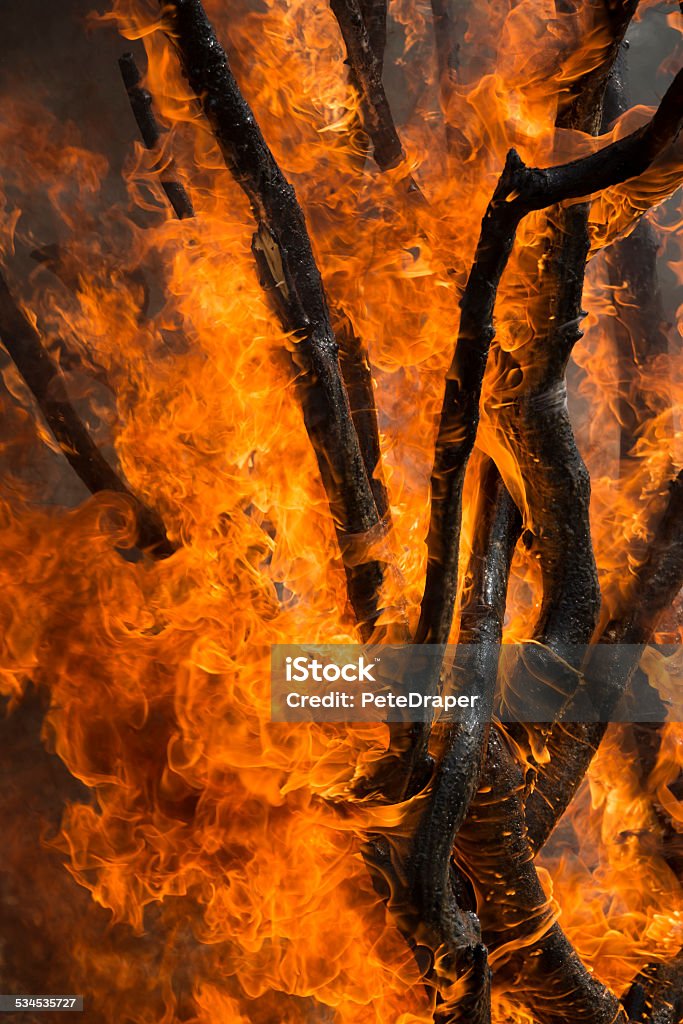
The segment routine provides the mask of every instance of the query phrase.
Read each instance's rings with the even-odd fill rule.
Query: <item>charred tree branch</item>
[[[4,277],[0,274],[0,339],[29,389],[68,462],[91,493],[110,491],[125,495],[133,507],[137,524],[137,545],[159,559],[167,557],[177,550],[167,537],[164,525],[159,514],[141,501],[104,458],[92,440],[85,425],[69,400],[61,370],[42,345],[38,332],[13,299]]]
[[[478,786],[488,735],[488,711],[493,702],[510,566],[521,525],[520,515],[503,484],[495,464],[487,457],[483,466],[477,506],[473,515],[477,524],[465,585],[458,650],[452,671],[454,680],[461,677],[483,697],[484,708],[471,712],[462,720],[446,726],[444,741],[444,752],[437,769],[426,809],[415,834],[411,869],[413,902],[419,909],[421,920],[442,934],[447,934],[454,901],[451,859],[454,841]]]
[[[620,614],[607,625],[598,644],[593,649],[586,673],[601,681],[599,710],[602,721],[581,723],[581,693],[577,694],[568,705],[566,714],[574,720],[555,725],[548,738],[550,761],[539,773],[536,784],[527,801],[526,813],[530,844],[535,852],[542,847],[576,792],[605,733],[605,724],[637,667],[644,647],[650,642],[660,616],[671,604],[683,585],[683,470],[671,484],[668,502],[655,533],[646,558],[634,574],[629,593]],[[628,665],[617,649],[620,645],[633,645]]]
[[[386,565],[372,553],[385,533],[366,471],[339,366],[338,346],[330,321],[327,301],[303,215],[292,186],[284,177],[264,139],[251,110],[240,91],[221,46],[199,0],[176,0],[168,5],[170,31],[186,77],[200,101],[229,170],[248,198],[258,226],[252,246],[263,286],[268,290],[283,327],[295,336],[292,357],[306,427],[312,442],[335,524],[346,572],[350,601],[364,636],[368,637],[379,614],[379,597]]]
[[[513,982],[538,1024],[565,1024],[569,1020],[586,1024],[626,1024],[626,1017],[616,997],[590,974],[555,919],[536,872],[526,833],[522,798],[525,786],[524,774],[496,729],[492,729],[481,787],[457,839],[455,856],[476,889],[484,940],[491,950],[509,949],[496,961],[496,978]]]
[[[372,39],[370,33],[372,24],[363,16],[369,5],[358,0],[330,0],[330,5],[339,25],[347,53],[347,60],[352,72],[352,80],[360,95],[363,127],[372,144],[374,158],[380,169],[384,171],[395,167],[404,159],[405,155],[382,82],[382,58],[378,45],[385,37],[385,30],[379,33],[376,27],[381,18],[376,19]]]
[[[591,204],[584,202],[556,208],[549,214],[536,296],[528,312],[532,323],[531,338],[512,353],[500,352],[502,379],[522,378],[510,394],[496,395],[496,429],[509,448],[520,472],[527,517],[526,538],[540,566],[542,581],[542,606],[532,635],[539,647],[524,654],[534,664],[530,674],[521,660],[509,681],[505,697],[506,710],[513,719],[534,705],[553,721],[574,690],[577,676],[571,670],[578,646],[587,643],[593,634],[600,608],[600,592],[590,530],[590,476],[577,448],[567,407],[565,373],[573,347],[581,337],[582,295],[589,244],[588,220]],[[577,79],[560,105],[556,120],[557,130],[578,130],[595,136],[601,124],[604,91],[627,26],[639,1],[602,0],[596,5],[586,5],[589,12],[595,7],[595,28],[605,33],[606,45],[601,62]],[[528,733],[532,754],[543,747],[549,725],[530,725],[511,730],[522,743]],[[558,673],[551,668],[560,659],[569,666],[558,687]],[[557,0],[556,6],[559,12],[574,9],[572,4]],[[555,676],[553,687],[545,682],[549,671]]]
[[[389,526],[390,509],[388,493],[382,472],[379,427],[372,374],[367,347],[357,335],[349,318],[346,314],[333,310],[336,314],[334,326],[339,345],[340,366],[349,401],[352,418],[358,437],[365,468],[373,494],[379,518]]]
[[[683,120],[683,72],[679,72],[650,122],[633,133],[584,158],[544,170],[527,167],[513,149],[509,154],[497,187],[485,214],[475,256],[461,303],[460,328],[452,364],[448,372],[431,479],[432,503],[428,541],[428,566],[417,636],[421,642],[444,643],[449,637],[458,578],[458,554],[464,474],[477,432],[482,383],[490,345],[494,336],[493,313],[498,286],[511,252],[518,226],[528,213],[559,203],[580,198],[643,173],[659,153],[679,134]]]
[[[623,999],[623,1003],[632,1024],[678,1024],[683,1016],[683,951],[681,951],[669,962],[652,964],[644,968],[636,978]]]
[[[152,152],[158,151],[162,133],[153,111],[152,98],[149,92],[140,85],[142,77],[132,54],[128,52],[122,55],[118,60],[119,67],[133,113],[145,147]],[[168,173],[172,168],[163,169],[158,162],[156,168],[160,173],[160,184],[176,216],[179,220],[194,217],[194,209],[190,198],[183,184]]]

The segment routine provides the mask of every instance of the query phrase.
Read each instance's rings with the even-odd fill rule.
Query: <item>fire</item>
[[[135,536],[130,506],[116,495],[88,496],[69,472],[15,368],[4,358],[3,472],[0,478],[0,681],[16,717],[43,695],[43,747],[65,767],[60,820],[39,796],[26,833],[7,834],[10,873],[54,962],[45,984],[85,992],[99,1020],[140,1022],[428,1024],[434,1011],[417,962],[367,870],[362,847],[372,829],[407,835],[421,798],[387,807],[358,798],[353,785],[387,746],[385,726],[284,725],[270,722],[269,649],[274,642],[356,642],[332,520],[284,356],[297,343],[278,326],[254,274],[249,204],[228,174],[170,46],[157,4],[118,0],[103,21],[146,47],[148,86],[167,132],[161,152],[191,193],[197,216],[178,222],[162,207],[154,156],[133,142],[126,166],[127,202],[108,204],[106,158],[37,102],[5,96],[0,141],[3,263],[30,319],[37,324],[98,444],[117,462],[134,492],[161,512],[178,552],[165,561],[123,559]],[[532,166],[591,151],[594,139],[553,128],[559,97],[598,60],[605,41],[545,0],[473,5],[464,42],[473,52],[444,95],[445,117],[458,130],[458,153],[447,154],[428,4],[397,1],[391,11],[401,48],[390,69],[406,160],[383,175],[357,152],[358,97],[347,81],[339,27],[326,3],[211,1],[205,4],[260,126],[303,207],[326,289],[370,348],[393,525],[391,541],[411,626],[416,623],[425,568],[429,476],[444,379],[457,331],[458,307],[484,212],[510,146]],[[628,764],[629,729],[613,727],[578,798],[542,860],[547,897],[585,963],[619,994],[645,964],[672,956],[683,943],[681,884],[661,855],[653,803],[681,830],[683,811],[672,787],[683,765],[683,729],[669,724],[646,782]],[[571,395],[579,445],[591,472],[593,538],[606,608],[613,607],[652,530],[652,507],[681,463],[681,364],[672,348],[638,368],[638,386],[648,402],[626,469],[619,462],[619,369],[614,358],[614,323],[629,307],[623,284],[610,282],[603,246],[633,225],[634,212],[670,195],[674,158],[596,199],[591,216],[593,254],[583,302],[589,313],[575,357]],[[496,308],[499,350],[524,352],[546,214],[534,214],[523,222]],[[518,468],[496,429],[500,394],[513,395],[519,380],[501,380],[494,350],[485,383],[479,445],[496,456],[508,484],[524,500]],[[528,637],[540,602],[537,565],[521,544],[512,567],[506,640]],[[668,270],[681,281],[680,217],[673,200],[651,218]],[[22,254],[58,240],[63,271],[26,270]],[[494,1021],[530,1022],[515,990],[495,993]],[[476,475],[472,469],[466,489],[463,551],[471,546]],[[624,136],[653,112],[641,104],[616,122],[614,137]],[[24,777],[34,788],[52,777],[44,752]],[[3,799],[20,820],[20,774]],[[663,17],[655,4],[643,6],[641,29]],[[427,201],[417,201],[406,185],[412,174]],[[666,634],[678,640],[679,620],[673,615]]]

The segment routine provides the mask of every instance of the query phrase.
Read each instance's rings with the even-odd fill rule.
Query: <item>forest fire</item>
[[[130,107],[126,197],[111,199],[105,155],[34,96],[7,97],[0,131],[2,428],[0,596],[2,719],[1,993],[81,993],[86,1021],[139,1024],[564,1024],[675,1024],[683,1018],[683,725],[665,718],[681,673],[679,593],[683,584],[683,509],[680,318],[683,77],[680,5],[632,0],[501,0],[483,5],[435,0],[113,0],[90,28],[121,33],[120,88]],[[501,677],[504,695],[492,723],[462,696],[458,721],[276,721],[271,710],[271,649],[285,645],[459,645],[455,665],[491,699]],[[656,102],[632,100],[631,36],[657,39],[661,54],[647,72]],[[627,683],[662,711],[659,720],[614,720]],[[597,720],[583,716],[586,677],[597,678]],[[32,1005],[17,1008],[17,1020],[62,1019]],[[537,722],[520,710],[543,695],[546,717]],[[355,679],[373,678],[362,658]]]

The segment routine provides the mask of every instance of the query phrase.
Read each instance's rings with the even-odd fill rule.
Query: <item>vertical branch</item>
[[[503,484],[495,464],[488,458],[484,461],[474,514],[477,526],[465,581],[458,649],[452,675],[466,679],[468,687],[481,696],[484,708],[469,711],[463,719],[449,724],[445,731],[444,752],[438,766],[427,806],[415,837],[413,858],[414,898],[425,920],[437,924],[448,906],[451,855],[455,838],[478,786],[488,734],[489,711],[493,701],[511,561],[521,525],[520,515]]]
[[[510,151],[499,181],[483,219],[478,244],[461,303],[460,328],[453,358],[447,375],[431,478],[431,514],[427,540],[428,556],[426,579],[416,637],[418,643],[446,643],[449,637],[458,582],[458,559],[464,475],[476,436],[479,419],[479,401],[490,345],[494,336],[493,315],[498,286],[512,250],[518,225],[529,212],[581,197],[641,174],[678,135],[682,121],[683,72],[678,72],[653,118],[646,126],[584,158],[544,170],[526,167],[514,150]],[[560,506],[555,512],[561,524],[565,521],[566,510]]]
[[[347,52],[347,59],[352,71],[352,80],[360,95],[363,127],[372,144],[375,161],[381,170],[388,170],[398,165],[404,159],[405,154],[397,132],[382,80],[382,62],[377,45],[385,36],[383,32],[377,30],[380,15],[374,19],[372,41],[370,34],[370,25],[364,18],[363,7],[368,10],[368,5],[361,5],[360,0],[330,0],[330,6],[338,22]]]
[[[372,375],[367,346],[358,337],[348,316],[337,308],[333,308],[336,334],[339,344],[340,368],[348,395],[351,414],[359,441],[362,456],[373,494],[379,518],[389,526],[389,497],[382,470],[378,419]]]
[[[522,369],[522,381],[509,398],[496,396],[498,434],[504,437],[519,468],[529,515],[525,531],[540,565],[543,593],[540,613],[532,638],[549,651],[549,657],[572,663],[577,645],[588,643],[596,624],[601,603],[589,521],[590,479],[577,447],[567,409],[565,371],[574,345],[581,338],[582,298],[585,268],[589,247],[588,220],[590,204],[585,202],[557,208],[550,213],[539,282],[539,297],[532,307],[533,334],[529,343],[511,354],[501,353],[504,377],[511,379]],[[637,6],[637,0],[605,0],[598,5],[606,42],[600,63],[577,80],[557,114],[556,128],[597,134],[602,120],[602,100],[606,83],[627,26]],[[565,688],[553,693],[543,684],[543,653],[537,654],[539,683],[534,686],[514,672],[506,697],[508,708],[515,715],[520,697],[523,705],[536,700],[558,712],[575,684],[569,672]],[[533,737],[540,727],[530,727]]]
[[[626,1017],[616,997],[589,973],[554,917],[536,872],[526,834],[522,799],[525,787],[524,774],[496,729],[492,728],[480,790],[457,837],[456,854],[458,862],[470,878],[477,892],[483,939],[492,951],[500,951],[496,963],[496,977],[514,987],[537,1024],[626,1024]]]
[[[386,559],[376,553],[384,532],[366,470],[339,366],[337,342],[330,321],[327,300],[302,212],[293,189],[280,170],[234,78],[227,59],[199,0],[174,0],[168,5],[170,28],[184,73],[203,108],[228,169],[249,199],[257,225],[252,246],[263,286],[268,292],[284,328],[297,338],[292,352],[298,395],[334,520],[346,574],[350,601],[364,636],[370,636],[380,612],[380,595],[385,577]]]
[[[349,316],[338,307],[332,310],[336,321],[335,326],[340,348],[340,367],[348,395],[353,420],[359,439],[362,454],[380,518],[388,523],[389,509],[389,499],[382,472],[378,421],[372,376],[367,346],[356,334]],[[381,78],[386,40],[387,0],[360,0],[359,5],[368,40],[377,68],[377,73]],[[352,132],[360,149],[365,153],[370,141],[366,133],[356,128]],[[352,64],[349,73],[351,85],[359,92],[360,87],[355,69]]]

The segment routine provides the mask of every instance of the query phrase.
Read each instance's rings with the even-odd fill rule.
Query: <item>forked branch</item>
[[[481,388],[491,342],[494,336],[493,315],[498,286],[510,256],[520,221],[529,213],[559,203],[581,198],[643,173],[652,162],[679,134],[683,120],[683,72],[678,73],[650,122],[628,136],[610,144],[590,155],[550,169],[528,168],[513,149],[509,152],[502,175],[483,219],[478,245],[461,304],[460,327],[453,360],[447,375],[431,480],[432,504],[428,542],[428,567],[417,637],[422,642],[445,643],[449,636],[458,581],[458,554],[463,486],[466,467],[477,433]]]

